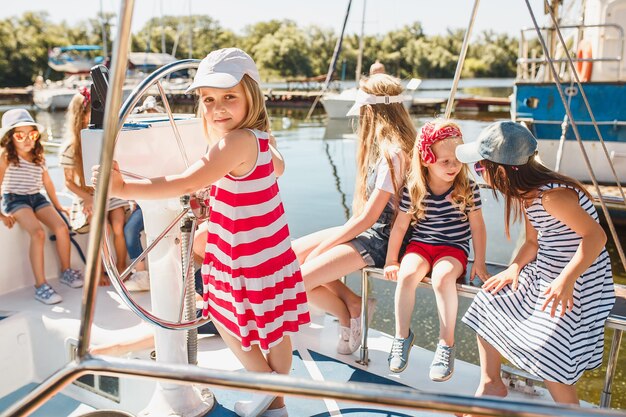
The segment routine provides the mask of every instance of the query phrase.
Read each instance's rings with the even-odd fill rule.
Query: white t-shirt
[[[368,198],[375,189],[379,189],[391,193],[395,197],[396,190],[394,188],[391,170],[385,157],[381,156],[376,165],[375,169],[370,174],[368,178]],[[389,154],[393,168],[396,184],[399,187],[403,186],[404,180],[403,158],[401,148],[389,148]],[[393,203],[393,199],[389,201]]]

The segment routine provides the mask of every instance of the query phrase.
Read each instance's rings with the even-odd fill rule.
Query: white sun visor
[[[378,96],[371,94],[369,94],[359,89],[357,92],[354,105],[350,109],[345,116],[358,116],[362,106],[372,104],[381,104],[402,103],[407,97],[403,95],[389,96]]]

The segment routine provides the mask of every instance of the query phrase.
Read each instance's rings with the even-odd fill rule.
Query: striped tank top
[[[228,174],[213,184],[211,192],[211,211],[208,223],[208,234],[202,273],[205,290],[205,306],[213,320],[241,342],[243,350],[250,350],[252,345],[257,345],[265,352],[282,341],[283,336],[297,332],[300,326],[310,322],[305,289],[297,259],[292,249],[290,235],[274,171],[267,132],[251,131],[255,136],[258,147],[258,157],[255,166],[246,176],[237,177]]]
[[[31,195],[39,193],[43,187],[43,173],[45,169],[45,163],[41,164],[36,164],[19,157],[19,166],[13,163],[9,163],[2,182],[2,193],[8,193],[22,195]]]

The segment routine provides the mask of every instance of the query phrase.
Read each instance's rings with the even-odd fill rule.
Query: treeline
[[[137,33],[132,35],[132,51],[160,52],[164,33],[166,51],[181,59],[191,56],[200,59],[213,49],[235,45],[248,52],[256,61],[265,80],[281,80],[288,78],[309,77],[326,73],[338,35],[332,30],[315,26],[299,27],[295,22],[287,20],[257,23],[246,27],[241,35],[221,26],[217,20],[205,15],[190,17],[173,16],[152,19]],[[109,13],[70,27],[67,23],[53,23],[46,12],[26,12],[22,16],[0,20],[0,87],[30,85],[38,74],[57,80],[63,76],[48,69],[47,62],[48,50],[56,46],[75,44],[103,44],[103,31],[108,41],[108,52],[112,51],[111,24],[115,16]],[[398,30],[375,36],[366,36],[364,40],[363,73],[377,59],[384,63],[388,72],[402,78],[418,77],[425,78],[448,78],[453,77],[465,29],[450,30],[444,35],[426,36],[419,21]],[[463,77],[511,77],[515,75],[515,63],[517,55],[517,40],[505,34],[483,32],[470,45],[464,68]],[[359,42],[358,35],[348,35],[344,40],[336,75],[338,79],[343,71],[348,79],[352,79],[355,74]]]

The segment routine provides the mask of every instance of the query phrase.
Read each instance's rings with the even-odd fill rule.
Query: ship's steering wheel
[[[195,210],[198,201],[202,205],[203,199],[193,195],[181,197],[181,211],[175,218],[142,253],[136,260],[123,271],[119,271],[111,254],[115,253],[108,228],[104,228],[104,244],[101,252],[104,265],[113,286],[125,304],[141,318],[146,321],[162,328],[173,330],[187,330],[199,327],[210,320],[205,308],[201,317],[187,320],[183,320],[185,301],[193,307],[193,316],[195,317],[195,292],[190,282],[193,278],[193,257],[192,246],[195,228],[197,221],[203,221],[207,218],[198,218],[207,211],[205,207]],[[123,282],[131,273],[136,263],[144,259],[149,252],[167,235],[169,231],[181,223],[186,220],[186,230],[182,231],[181,258],[184,282],[180,305],[181,309],[178,321],[166,320],[155,316],[137,303],[126,288]],[[175,62],[164,66],[150,74],[132,91],[121,107],[119,115],[118,133],[141,98],[152,88],[157,87],[183,159],[188,167],[187,155],[171,110],[167,96],[161,82],[165,78],[178,71],[198,68],[200,60],[187,59]],[[123,172],[125,176],[144,178],[129,172]],[[185,239],[187,244],[185,249]]]

